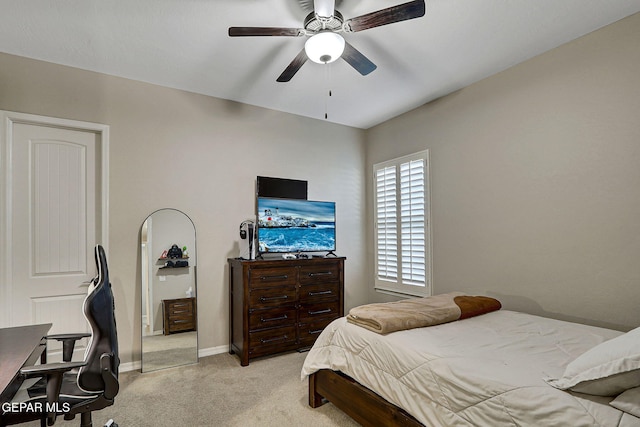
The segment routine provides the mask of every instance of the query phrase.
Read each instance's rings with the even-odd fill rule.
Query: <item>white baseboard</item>
[[[199,358],[220,354],[228,352],[230,346],[226,345],[220,346],[201,349],[198,350],[198,354]],[[131,362],[123,363],[119,364],[119,372],[125,372],[139,370],[141,369],[141,360]]]
[[[223,346],[212,347],[203,349],[199,349],[198,354],[200,358],[224,353],[229,351],[229,345],[221,345]]]
[[[119,372],[126,372],[130,371],[139,370],[141,369],[141,362],[140,360],[132,362],[122,363],[119,366]]]

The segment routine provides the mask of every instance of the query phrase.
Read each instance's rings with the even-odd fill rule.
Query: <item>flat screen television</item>
[[[314,201],[295,199],[289,199],[258,197],[257,202],[257,230],[258,248],[261,253],[286,253],[336,251],[336,219],[335,202]]]

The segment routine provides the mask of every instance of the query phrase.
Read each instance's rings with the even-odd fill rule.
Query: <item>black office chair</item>
[[[26,378],[42,377],[47,381],[41,381],[29,389],[29,399],[24,402],[32,404],[31,408],[43,408],[43,412],[21,412],[1,414],[2,425],[10,425],[40,419],[42,426],[54,424],[58,415],[63,415],[65,420],[73,420],[77,414],[81,414],[81,427],[92,427],[92,412],[112,405],[119,389],[118,376],[119,363],[114,301],[109,276],[105,252],[102,246],[96,245],[95,256],[98,274],[92,281],[83,305],[84,316],[90,324],[91,332],[83,361],[72,362],[71,358],[75,341],[87,336],[87,334],[63,334],[46,337],[63,342],[63,363],[47,363],[23,368],[20,373]]]

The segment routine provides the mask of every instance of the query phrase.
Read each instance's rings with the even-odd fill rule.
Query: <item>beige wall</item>
[[[509,308],[548,316],[625,329],[640,326],[640,148],[640,13],[378,126],[367,131],[367,183],[371,183],[371,164],[428,148],[431,160],[434,292],[438,293],[457,290],[494,295]],[[371,291],[372,301],[386,298]]]
[[[259,175],[309,180],[309,198],[336,201],[338,218],[337,253],[348,258],[345,267],[346,308],[366,302],[364,249],[365,225],[360,219],[364,216],[364,131],[209,97],[4,54],[0,54],[0,109],[106,124],[110,126],[110,209],[109,258],[111,278],[115,291],[122,362],[139,360],[141,299],[139,232],[144,219],[156,209],[167,207],[179,209],[191,217],[197,230],[199,321],[200,348],[223,350],[228,343],[228,291],[226,258],[239,256],[238,228],[241,221],[254,215],[255,177]]]

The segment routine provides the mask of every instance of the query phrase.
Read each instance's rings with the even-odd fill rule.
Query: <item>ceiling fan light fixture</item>
[[[333,62],[342,56],[345,46],[345,40],[341,35],[330,31],[323,31],[312,36],[305,42],[305,51],[309,59],[320,64],[325,64]]]

